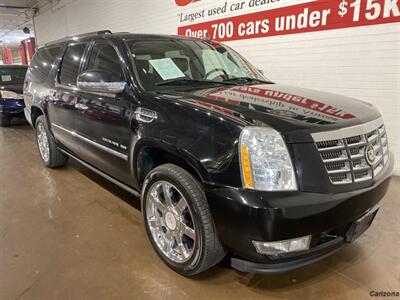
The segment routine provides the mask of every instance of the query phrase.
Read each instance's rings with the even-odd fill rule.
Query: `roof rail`
[[[91,32],[81,34],[72,36],[65,37],[45,44],[44,46],[46,46],[57,43],[64,42],[69,40],[73,40],[81,38],[86,37],[97,35],[110,34],[112,34],[112,31],[107,29],[108,30],[103,30]]]
[[[70,39],[76,37],[74,38],[79,38],[84,37],[96,35],[111,34],[112,34],[111,30],[100,30],[102,31],[97,31],[85,33],[77,35],[75,35],[72,37],[68,37],[65,39]]]
[[[97,33],[98,35],[103,34],[112,34],[112,31],[110,30],[100,30],[102,31],[97,31]]]

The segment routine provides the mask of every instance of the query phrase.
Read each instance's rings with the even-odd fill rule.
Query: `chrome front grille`
[[[327,173],[332,184],[339,185],[361,182],[370,180],[379,175],[384,169],[388,162],[389,157],[388,142],[386,131],[381,118],[377,120],[363,125],[330,132],[324,132],[313,134],[314,141],[319,152]]]

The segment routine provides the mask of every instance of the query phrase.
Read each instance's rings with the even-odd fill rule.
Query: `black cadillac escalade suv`
[[[70,156],[128,191],[141,196],[144,223],[149,239],[160,258],[175,271],[188,276],[200,273],[227,257],[233,267],[241,271],[265,273],[283,272],[309,264],[327,256],[353,241],[368,228],[377,213],[380,201],[387,191],[393,166],[393,158],[388,149],[388,140],[381,114],[369,104],[342,96],[275,84],[266,78],[238,53],[225,45],[211,41],[183,37],[118,33],[104,31],[64,39],[50,43],[39,49],[30,66],[24,85],[25,115],[36,130],[38,148],[45,165],[50,168],[62,167]]]

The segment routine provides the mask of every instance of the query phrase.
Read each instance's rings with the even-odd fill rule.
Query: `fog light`
[[[273,242],[266,242],[252,241],[258,253],[265,255],[275,255],[283,253],[296,252],[305,250],[309,249],[311,239],[311,235],[307,236],[293,239]]]

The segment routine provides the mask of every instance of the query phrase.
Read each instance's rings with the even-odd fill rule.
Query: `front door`
[[[83,160],[101,170],[121,181],[128,183],[131,181],[130,164],[128,160],[128,155],[131,130],[130,129],[130,123],[135,106],[132,96],[129,95],[129,88],[127,87],[124,92],[116,95],[79,91],[79,99],[77,104],[76,123],[76,131],[78,135],[78,140],[80,148],[80,156]],[[111,74],[110,82],[127,82],[126,77],[116,49],[112,44],[107,41],[95,43],[88,58],[85,70],[105,71]]]
[[[63,56],[57,77],[54,89],[50,91],[50,95],[48,103],[49,119],[53,133],[57,141],[69,151],[74,154],[78,154],[79,149],[75,135],[74,135],[76,106],[79,96],[76,92],[76,83],[83,55],[86,48],[86,44],[71,44],[67,46]]]

